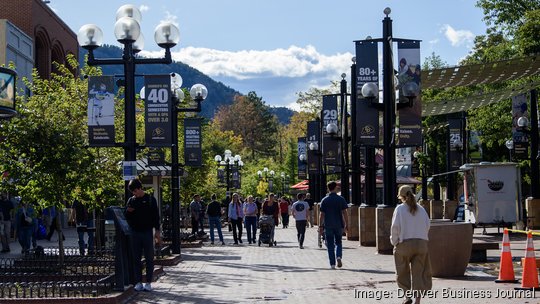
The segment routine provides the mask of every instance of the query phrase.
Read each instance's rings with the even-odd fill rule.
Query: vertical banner
[[[268,181],[268,190],[269,192],[273,192],[273,184],[274,186],[273,182],[273,179],[270,178]]]
[[[320,156],[319,151],[313,151],[309,149],[309,146],[312,142],[320,147],[320,121],[316,120],[317,121],[309,121],[307,124],[307,136],[308,158],[308,174],[320,174],[321,169],[320,166]]]
[[[340,164],[340,158],[339,151],[340,147],[339,134],[332,135],[327,132],[326,127],[330,124],[335,124],[338,128],[338,132],[339,132],[337,99],[337,95],[323,95],[322,115],[323,139],[322,149],[323,153],[323,160],[325,164],[334,165]]]
[[[147,154],[147,161],[149,166],[161,166],[165,165],[165,154],[163,150],[159,149],[151,149]]]
[[[372,102],[362,97],[361,92],[363,85],[370,82],[375,84],[379,87],[378,51],[377,42],[371,41],[355,41],[356,51],[356,84],[358,95],[353,98],[353,102],[357,102],[355,115],[357,120],[357,125],[351,127],[355,127],[357,131],[356,142],[360,145],[368,145],[375,146],[379,145],[379,112],[376,107],[371,105]]]
[[[240,187],[240,173],[238,168],[236,167],[232,167],[231,170],[231,174],[232,178],[231,183],[232,181],[232,188],[239,189]]]
[[[448,141],[449,151],[449,155],[447,156],[449,161],[449,166],[448,171],[457,170],[463,163],[463,151],[463,140],[461,135],[462,133],[462,118],[448,118],[449,127],[448,125],[449,135]]]
[[[299,139],[298,137],[297,147],[298,151],[297,155],[298,171],[298,179],[306,179],[307,177],[307,152],[306,137],[300,137]],[[302,160],[300,155],[304,155]]]
[[[528,159],[528,139],[527,134],[519,130],[517,122],[520,117],[526,117],[530,121],[527,102],[526,94],[522,94],[512,97],[512,138],[514,145],[513,152],[513,156],[517,159]]]
[[[91,146],[111,146],[115,144],[114,111],[114,80],[113,76],[90,76],[88,79],[88,105],[87,109],[89,144]]]
[[[399,88],[399,102],[410,105],[399,109],[398,122],[398,129],[397,146],[418,146],[422,145],[422,119],[421,114],[422,110],[420,92],[421,83],[420,82],[421,77],[420,54],[420,41],[398,41],[398,48],[399,68],[398,72]],[[411,82],[418,84],[418,95],[413,99],[411,104],[409,104],[409,99],[403,95],[403,89]]]
[[[198,167],[202,166],[202,161],[201,128],[201,119],[197,118],[184,118],[184,160],[186,166]]]
[[[173,141],[171,134],[172,104],[170,86],[170,75],[151,75],[145,77],[145,141],[147,146],[152,147],[172,146]]]
[[[217,175],[218,183],[223,184],[227,183],[226,182],[226,178],[225,174],[226,174],[225,170],[221,168],[218,168],[217,173]]]

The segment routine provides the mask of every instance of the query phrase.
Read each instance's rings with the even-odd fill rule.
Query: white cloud
[[[252,50],[226,51],[204,48],[187,47],[172,53],[173,60],[180,61],[193,67],[210,76],[222,76],[243,79],[273,77],[301,77],[312,74],[323,75],[339,75],[344,71],[348,71],[353,54],[349,53],[337,54],[329,56],[318,53],[314,46],[307,46],[303,48],[295,46],[291,46],[287,49],[278,49],[266,51]],[[160,56],[161,52],[141,52],[142,56],[155,57]]]
[[[149,10],[150,8],[149,6],[142,4],[144,5],[140,5],[139,9],[141,13],[143,13]]]
[[[475,36],[471,31],[467,30],[456,30],[451,26],[447,24],[444,24],[441,30],[450,42],[452,46],[460,46],[463,44],[469,43],[473,41]]]
[[[340,53],[332,55],[327,55],[319,53],[314,46],[309,45],[305,47],[291,46],[286,49],[225,51],[205,48],[186,47],[172,53],[173,61],[179,61],[197,69],[215,80],[220,81],[244,94],[250,91],[254,91],[271,105],[292,107],[297,98],[296,92],[306,92],[310,87],[325,88],[329,87],[332,80],[339,81],[341,73],[346,73],[349,78],[352,53]],[[150,52],[142,50],[141,55],[147,57],[159,57],[163,56],[163,51]]]
[[[160,21],[160,23],[166,22],[170,22],[179,27],[178,18],[176,15],[174,15],[168,11],[165,11],[165,18]]]

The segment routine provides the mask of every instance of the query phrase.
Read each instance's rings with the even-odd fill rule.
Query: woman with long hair
[[[411,187],[407,185],[399,187],[398,196],[402,203],[396,207],[393,214],[391,228],[391,242],[394,247],[394,256],[398,287],[403,290],[405,297],[404,304],[412,304],[412,298],[415,298],[415,303],[419,304],[421,299],[421,291],[431,290],[432,286],[431,266],[428,251],[428,235],[430,224],[430,220],[424,208],[416,203],[415,197]]]

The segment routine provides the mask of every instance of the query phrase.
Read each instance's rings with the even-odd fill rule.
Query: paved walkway
[[[376,255],[374,247],[360,247],[358,242],[344,240],[343,269],[330,270],[326,248],[318,249],[316,239],[316,228],[308,228],[304,250],[299,249],[296,242],[296,230],[293,223],[289,229],[276,228],[277,247],[248,245],[244,235],[244,245],[232,245],[232,234],[224,231],[227,245],[223,246],[219,245],[212,246],[207,243],[201,248],[183,249],[182,254],[183,261],[178,265],[165,268],[165,275],[153,283],[154,291],[150,293],[144,292],[138,293],[131,303],[259,303],[268,302],[291,303],[401,303],[402,299],[398,297],[395,280],[393,255]],[[513,289],[520,284],[497,284],[493,282],[496,277],[484,271],[498,266],[499,251],[487,251],[492,263],[481,265],[470,263],[465,277],[457,278],[433,278],[433,297],[424,299],[421,303],[540,303],[540,292],[535,299],[515,298],[511,299],[499,297],[500,293],[515,295]],[[523,255],[523,249],[513,249],[524,246],[521,244],[512,249],[515,260]],[[516,271],[516,276],[520,276],[520,272]]]

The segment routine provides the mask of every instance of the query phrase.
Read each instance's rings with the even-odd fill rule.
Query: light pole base
[[[431,200],[430,203],[430,218],[433,219],[442,219],[444,214],[444,208],[443,201],[439,200]]]
[[[359,236],[360,246],[371,247],[376,247],[376,206],[362,205],[358,208],[359,218],[358,216],[359,232]]]
[[[383,207],[376,207],[376,243],[377,253],[382,254],[393,254],[393,246],[390,241],[390,235],[392,219],[393,214],[395,207],[385,206]]]
[[[358,241],[359,239],[359,219],[358,221],[359,212],[358,207],[353,205],[347,209],[348,220],[347,233],[346,238],[347,236],[347,240],[354,241]]]

